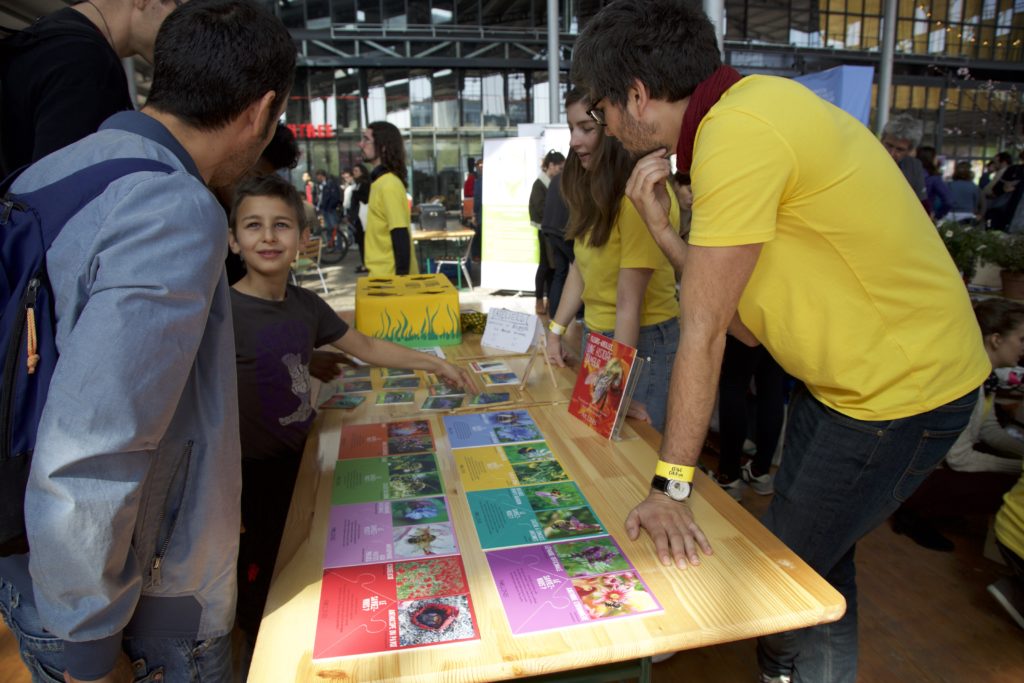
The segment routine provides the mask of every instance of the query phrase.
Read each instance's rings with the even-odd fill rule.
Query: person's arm
[[[557,325],[566,328],[573,322],[582,302],[582,297],[584,286],[583,278],[577,264],[573,262],[570,266],[557,311],[550,320]],[[567,354],[562,344],[562,335],[553,333],[549,327],[546,333],[546,353],[551,363],[559,367],[565,367],[565,361]]]
[[[528,209],[530,220],[536,229],[540,229],[543,218],[547,189],[541,180],[537,179],[532,187],[528,205]]]
[[[406,226],[399,228],[391,228],[390,235],[395,263],[395,271],[396,275],[408,275],[410,271],[411,255],[411,240],[409,230]]]
[[[642,310],[647,287],[653,274],[653,270],[645,268],[620,268],[618,276],[616,302],[616,318],[614,334],[615,340],[636,348],[638,342]]]
[[[626,185],[625,194],[631,201],[656,242],[677,272],[683,272],[687,254],[688,244],[670,221],[671,199],[668,193],[674,190],[667,185],[672,174],[665,149],[659,149],[641,158],[636,164]]]
[[[111,672],[121,652],[121,632],[132,617],[142,589],[144,570],[131,544],[143,490],[154,454],[176,412],[207,326],[212,296],[222,277],[226,234],[222,209],[191,175],[177,173],[134,181],[135,187],[103,218],[103,226],[92,244],[103,245],[81,257],[85,260],[78,274],[62,272],[54,282],[87,288],[87,297],[78,315],[62,320],[61,354],[49,388],[26,493],[25,506],[35,601],[44,627],[65,642],[65,662],[72,677],[95,680]],[[177,197],[171,209],[154,208],[153,197]]]
[[[999,453],[1018,460],[1024,457],[1024,441],[1013,436],[1004,429],[997,419],[994,410],[988,408],[980,427],[979,436],[981,441]]]
[[[367,363],[375,366],[417,369],[433,372],[450,384],[474,394],[477,390],[467,371],[433,355],[413,350],[389,341],[367,336],[351,327],[341,338],[333,342],[333,346]]]

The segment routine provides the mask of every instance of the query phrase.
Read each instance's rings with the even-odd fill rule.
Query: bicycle
[[[340,222],[325,237],[324,245],[321,254],[321,262],[330,265],[336,264],[343,260],[355,240],[351,227],[347,222]]]

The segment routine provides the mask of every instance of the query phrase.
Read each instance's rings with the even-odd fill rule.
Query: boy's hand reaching
[[[355,366],[345,354],[326,351],[320,351],[314,350],[312,353],[309,366],[310,375],[323,382],[330,382],[341,375],[343,366]]]
[[[435,372],[444,382],[450,385],[464,390],[473,395],[478,393],[476,386],[468,372],[463,368],[458,367],[444,360],[439,360],[439,365]]]

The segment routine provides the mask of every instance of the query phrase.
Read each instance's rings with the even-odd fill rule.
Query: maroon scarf
[[[711,107],[716,104],[724,92],[741,79],[740,74],[730,66],[722,65],[706,79],[697,85],[690,97],[682,122],[680,135],[676,149],[678,170],[688,174],[692,162],[694,141],[698,126]]]

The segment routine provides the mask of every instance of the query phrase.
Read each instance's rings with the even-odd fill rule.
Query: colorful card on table
[[[414,376],[403,376],[399,377],[388,377],[383,380],[382,387],[386,389],[394,389],[398,388],[413,389],[419,388],[420,384],[419,378]]]
[[[467,497],[481,546],[484,550],[540,543],[550,541],[603,535],[607,532],[594,512],[585,502],[581,493],[573,481],[557,484],[547,484],[537,487],[521,487],[467,492]],[[546,495],[561,496],[567,502],[579,503],[572,507],[552,507]]]
[[[581,366],[569,405],[569,412],[605,438],[616,438],[627,413],[630,399],[643,366],[643,360],[636,357],[636,349],[600,334],[591,332],[588,337]]]
[[[320,408],[325,409],[341,409],[350,410],[355,408],[362,404],[367,398],[361,395],[341,394],[334,394],[320,404]]]
[[[498,412],[445,416],[444,421],[452,449],[507,443],[516,443],[542,440],[544,437],[526,410],[510,410]]]
[[[411,561],[327,569],[323,576],[313,656],[315,660],[480,639],[462,559],[454,556]]]
[[[453,456],[466,491],[472,491],[530,485],[558,481],[568,481],[570,478],[545,441],[507,445],[466,448],[454,451]]]
[[[356,425],[345,425],[342,429],[338,459],[377,457],[390,455],[429,452],[435,450],[429,420],[406,420],[397,422]]]
[[[414,377],[416,373],[415,370],[400,368],[381,368],[381,376],[385,378],[402,377]]]
[[[474,361],[469,363],[469,366],[472,371],[476,373],[493,372],[511,372],[511,368],[503,361]]]
[[[425,399],[421,407],[422,410],[451,410],[460,407],[464,400],[464,395],[452,395],[450,396],[431,396]]]
[[[467,393],[465,390],[459,387],[453,386],[443,382],[432,384],[427,387],[430,396],[463,396]]]
[[[414,393],[405,391],[385,391],[377,394],[376,405],[393,405],[410,404],[414,403]]]
[[[341,384],[341,392],[348,393],[369,392],[373,390],[372,382],[359,379],[354,381],[346,381]]]
[[[329,568],[426,557],[458,554],[459,550],[444,497],[440,496],[401,501],[365,503],[333,506],[330,511],[328,537],[325,552],[324,566]]]
[[[497,386],[515,384],[519,382],[518,376],[513,372],[485,372],[480,375],[486,386]]]
[[[439,495],[443,493],[442,481],[434,455],[428,452],[414,455],[404,455],[379,458],[360,458],[336,461],[331,502],[335,505],[372,502]]]
[[[357,379],[369,379],[371,376],[371,371],[369,367],[345,367],[342,372],[342,378],[346,380]]]
[[[482,392],[470,398],[469,405],[490,405],[511,402],[511,396],[509,392]]]
[[[635,615],[659,612],[661,607],[628,559],[609,535],[597,538],[486,552],[487,559],[513,633],[517,635]]]

